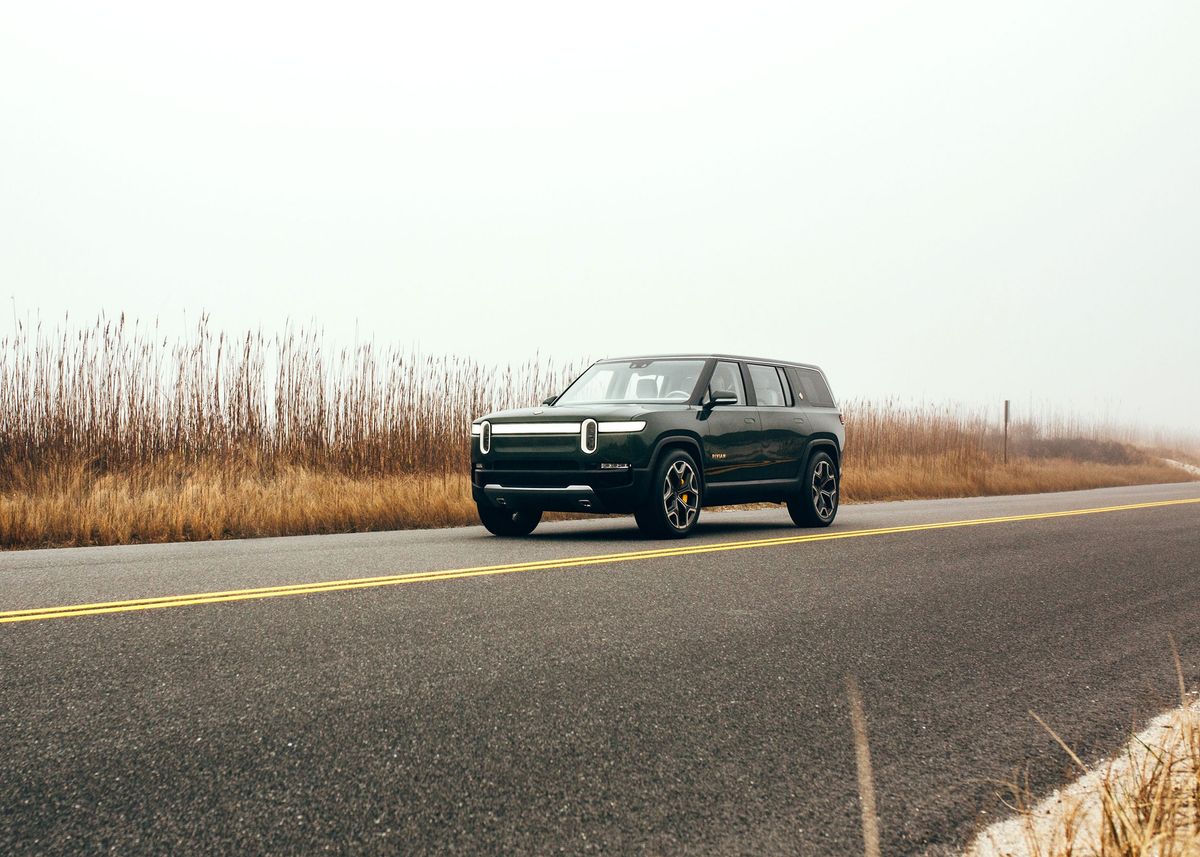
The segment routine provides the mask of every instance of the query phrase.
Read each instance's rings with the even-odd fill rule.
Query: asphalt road
[[[865,695],[885,854],[949,854],[1000,812],[997,781],[1026,775],[1037,792],[1058,784],[1070,770],[1061,752],[1027,714],[1032,708],[1090,760],[1121,745],[1134,727],[1170,705],[1175,684],[1167,634],[1179,641],[1189,682],[1200,678],[1200,503],[917,530],[917,525],[1200,497],[1196,483],[1050,495],[849,506],[819,540],[800,541],[783,511],[708,513],[687,545],[642,542],[626,518],[547,524],[526,540],[495,540],[477,529],[0,554],[0,611],[469,568],[465,575],[302,594],[0,624],[0,854],[92,853],[632,853],[861,854],[854,756],[844,680],[856,675]],[[843,537],[857,531],[912,526],[907,530]]]

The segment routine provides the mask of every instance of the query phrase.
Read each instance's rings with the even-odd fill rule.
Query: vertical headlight
[[[492,428],[489,421],[485,421],[481,423],[480,432],[480,452],[485,455],[490,452],[492,439]]]
[[[597,448],[598,428],[596,420],[590,418],[583,421],[581,428],[581,449],[586,454],[590,454],[595,452]]]

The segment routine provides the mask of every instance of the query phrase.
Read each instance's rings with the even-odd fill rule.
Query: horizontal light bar
[[[493,435],[578,434],[582,428],[579,422],[547,422],[545,423],[516,423],[492,424]],[[646,425],[646,421],[610,421],[606,422],[598,422],[598,432],[603,433],[628,433],[642,431]],[[479,436],[481,432],[481,425],[473,424],[471,428],[472,436]]]
[[[471,429],[471,436],[480,436],[482,433],[482,428],[481,424],[472,424]]]

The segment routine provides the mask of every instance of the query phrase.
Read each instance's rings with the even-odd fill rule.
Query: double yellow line
[[[0,612],[0,623],[24,622],[288,596],[292,596],[537,571],[563,570],[587,566],[800,544],[814,542],[1066,517],[1194,504],[1200,504],[1200,497],[1093,508],[881,528],[840,531],[823,531],[792,536],[705,544],[687,544],[665,548],[446,570],[297,584],[51,607]]]

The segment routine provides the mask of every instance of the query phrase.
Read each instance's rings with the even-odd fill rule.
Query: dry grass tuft
[[[1145,731],[1135,736],[1120,755],[1089,771],[1064,740],[1037,718],[1082,773],[1081,779],[1037,804],[1026,787],[1009,786],[1017,816],[982,833],[967,851],[968,857],[1200,857],[1200,701],[1186,692],[1177,652],[1176,667],[1179,676],[1181,707],[1156,719]]]
[[[467,479],[469,422],[482,412],[534,403],[565,385],[576,369],[539,360],[497,369],[465,358],[427,356],[369,344],[330,351],[318,334],[300,328],[272,338],[256,332],[236,339],[211,332],[205,320],[178,342],[122,317],[83,329],[24,327],[0,341],[0,547],[83,545],[391,529],[466,524],[475,520]],[[1011,465],[1001,463],[1001,433],[992,418],[955,409],[857,402],[847,406],[848,447],[843,498],[849,501],[1012,493],[1171,481],[1189,478],[1128,444],[1066,421],[1016,427]],[[1186,450],[1170,456],[1190,461]]]

